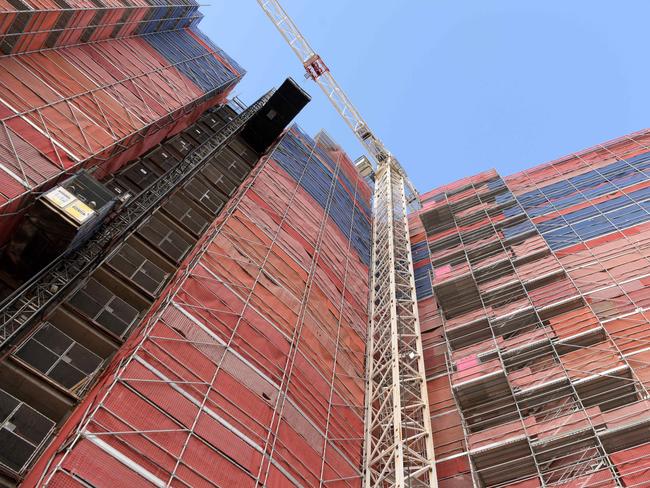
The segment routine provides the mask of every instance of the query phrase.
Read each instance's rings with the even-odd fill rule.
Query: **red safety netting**
[[[0,60],[0,179],[0,235],[7,236],[15,221],[14,214],[28,202],[31,192],[45,190],[59,179],[81,167],[97,167],[96,176],[100,178],[115,171],[167,137],[173,135],[187,127],[208,107],[224,99],[238,77],[233,71],[232,79],[218,90],[206,93],[176,65],[178,60],[167,59],[144,38],[134,37],[5,57]],[[201,47],[204,56],[212,58],[214,52]],[[185,34],[178,34],[179,43],[187,41]]]
[[[489,171],[426,193],[424,209],[410,217],[411,241],[415,262],[425,363],[439,486],[536,487],[637,486],[646,474],[645,454],[634,456],[631,451],[645,452],[650,436],[644,427],[650,420],[647,397],[650,380],[650,297],[649,290],[650,227],[646,222],[602,235],[594,231],[595,238],[552,252],[543,227],[569,225],[558,221],[570,217],[578,230],[590,229],[579,218],[612,211],[625,212],[633,200],[646,209],[645,190],[649,187],[642,174],[650,135],[645,131],[508,178],[506,187]],[[547,208],[534,203],[537,188],[546,187]],[[628,452],[622,448],[643,445]],[[511,191],[526,198],[512,198]],[[532,219],[527,210],[538,211]],[[569,184],[565,179],[580,176]]]
[[[517,195],[524,193],[540,186],[545,186],[578,175],[587,171],[602,167],[620,159],[628,158],[648,151],[650,140],[650,130],[646,129],[595,146],[547,163],[542,164],[507,177],[505,179],[510,189]]]
[[[18,9],[10,2],[0,2],[0,46],[3,54],[15,54],[49,48],[63,47],[82,42],[91,42],[140,34],[176,29],[190,26],[202,17],[196,4],[184,1],[150,5],[145,2],[130,2],[105,0],[101,2],[79,1],[69,1],[64,9],[58,1],[25,1],[22,9]]]
[[[160,486],[170,482],[174,486],[253,486],[257,482],[265,486],[317,485],[323,480],[338,486],[357,486],[360,480],[364,393],[363,371],[365,350],[363,332],[367,319],[368,269],[324,209],[271,159],[253,173],[223,215],[213,226],[151,313],[145,328],[120,352],[102,383],[91,392],[85,404],[92,407],[87,418],[74,417],[63,431],[69,440],[64,455],[56,455],[56,442],[50,450],[51,464],[44,458],[25,484],[42,483],[46,486],[69,486],[71,476],[97,486],[114,486],[118,478],[129,486]],[[369,195],[365,182],[354,174],[355,199]],[[352,162],[341,156],[334,161],[336,171]],[[317,164],[314,154],[305,164]]]

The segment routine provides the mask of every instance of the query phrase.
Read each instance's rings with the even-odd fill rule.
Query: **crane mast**
[[[376,163],[373,209],[373,234],[370,311],[366,358],[366,385],[363,483],[366,488],[409,487],[437,487],[433,444],[419,321],[407,216],[408,204],[419,203],[418,194],[398,161],[371,130],[351,101],[338,84],[321,58],[311,47],[279,2],[274,0],[256,0],[303,64],[307,76],[316,82]]]

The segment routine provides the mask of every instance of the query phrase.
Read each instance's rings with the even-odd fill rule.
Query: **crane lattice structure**
[[[407,204],[419,200],[417,192],[397,160],[371,130],[345,93],[338,84],[321,58],[312,48],[277,0],[257,0],[259,4],[303,64],[308,77],[317,83],[376,163],[373,211],[373,233],[371,305],[366,358],[366,400],[364,456],[364,487],[437,487],[434,456],[423,356],[407,218]]]

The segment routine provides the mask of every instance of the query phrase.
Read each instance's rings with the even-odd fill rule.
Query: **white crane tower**
[[[407,204],[419,204],[419,196],[398,161],[371,130],[351,101],[338,84],[321,58],[312,48],[277,0],[256,0],[303,64],[308,77],[317,83],[376,163],[373,211],[373,235],[370,310],[366,357],[366,392],[363,485],[367,488],[408,488],[437,486],[433,445],[419,322],[407,217]]]

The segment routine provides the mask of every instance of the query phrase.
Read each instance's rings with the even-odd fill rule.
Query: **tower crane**
[[[371,129],[340,86],[323,60],[313,49],[278,0],[256,0],[260,6],[303,64],[307,77],[315,81],[376,163],[373,208],[373,234],[369,330],[367,335],[365,421],[363,467],[363,484],[365,488],[397,488],[437,487],[432,435],[411,251],[408,229],[407,210],[409,204],[419,205],[419,196],[400,164]]]

